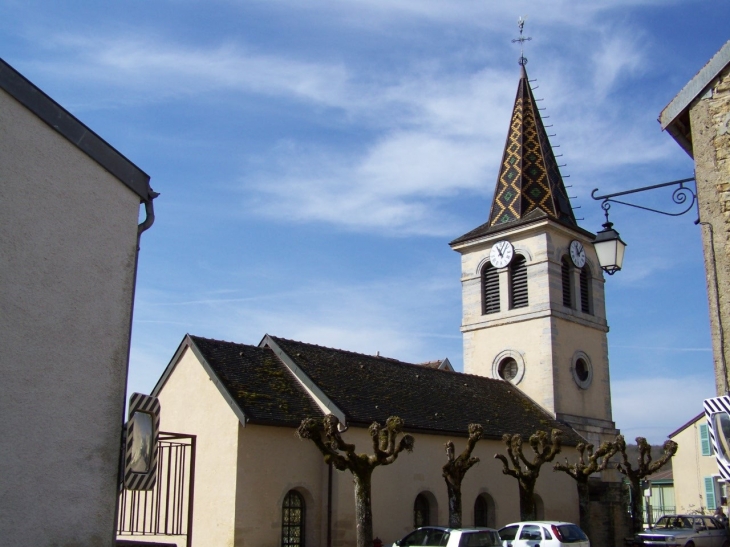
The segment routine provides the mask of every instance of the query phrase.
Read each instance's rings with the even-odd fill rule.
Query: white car
[[[429,526],[419,528],[394,543],[393,547],[425,546],[432,547],[501,547],[501,541],[497,531],[489,528],[462,528],[456,529],[437,526]]]
[[[500,529],[499,534],[501,538],[503,547],[550,547],[590,547],[589,539],[583,531],[575,524],[557,521],[535,521],[533,522],[522,522],[510,524]]]

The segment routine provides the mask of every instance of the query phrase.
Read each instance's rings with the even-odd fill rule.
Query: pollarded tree
[[[633,468],[629,462],[626,451],[626,443],[623,435],[617,435],[615,443],[617,451],[621,453],[622,460],[617,467],[618,471],[626,476],[629,481],[631,493],[631,511],[633,534],[640,533],[643,527],[643,517],[641,504],[642,496],[640,485],[641,480],[651,475],[662,467],[676,454],[678,447],[676,442],[669,440],[665,441],[662,448],[663,452],[658,460],[652,462],[651,446],[644,437],[636,437],[638,450],[637,467]]]
[[[342,438],[338,427],[340,422],[336,416],[329,414],[319,421],[311,418],[303,420],[297,430],[299,438],[312,440],[324,456],[324,461],[341,471],[348,470],[353,474],[355,487],[356,523],[357,547],[371,547],[373,543],[373,530],[371,500],[371,479],[373,470],[379,466],[392,464],[403,450],[412,451],[415,439],[409,434],[405,434],[397,441],[398,435],[402,433],[404,423],[401,418],[392,416],[387,419],[384,427],[375,421],[368,429],[372,440],[373,454],[355,453],[355,444],[348,444]]]
[[[576,446],[579,456],[577,463],[570,464],[566,458],[565,464],[557,463],[553,466],[555,471],[563,471],[576,480],[579,502],[580,526],[587,533],[588,537],[592,537],[591,522],[589,511],[589,505],[590,499],[588,481],[590,475],[606,469],[610,459],[618,450],[615,443],[605,442],[594,452],[594,445],[580,442]]]
[[[523,522],[537,519],[534,495],[535,484],[541,467],[544,463],[552,461],[561,450],[562,442],[562,431],[553,428],[550,437],[543,431],[538,431],[530,437],[529,444],[535,454],[531,462],[523,454],[523,442],[520,435],[505,434],[502,438],[506,445],[509,459],[501,454],[495,454],[495,458],[503,462],[503,473],[514,477],[518,480],[520,503],[520,518]]]
[[[446,482],[449,502],[449,527],[456,528],[460,528],[462,524],[462,505],[461,486],[463,478],[466,473],[472,466],[480,461],[478,457],[472,457],[471,454],[478,440],[482,438],[483,432],[483,427],[479,424],[469,424],[468,429],[469,435],[466,448],[458,457],[455,457],[455,449],[454,444],[451,440],[446,443],[447,462],[442,469],[442,474]]]

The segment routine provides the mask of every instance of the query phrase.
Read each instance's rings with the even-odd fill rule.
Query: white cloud
[[[124,94],[132,90],[139,94],[138,99],[156,102],[178,96],[196,95],[222,89],[257,94],[291,97],[336,106],[343,102],[342,93],[348,77],[346,69],[339,64],[308,62],[265,53],[259,53],[236,42],[224,43],[215,47],[204,47],[164,41],[142,34],[132,37],[82,36],[65,34],[47,37],[48,42],[68,54],[62,62],[50,61],[42,65],[46,71],[112,86],[123,101]]]
[[[652,444],[661,444],[667,436],[703,410],[702,402],[706,398],[716,396],[712,379],[704,375],[670,378],[654,377],[644,378],[638,377],[627,380],[611,381],[613,415],[615,423],[629,442],[633,442],[634,438],[638,436],[646,437]]]
[[[644,60],[639,45],[640,38],[634,34],[629,35],[619,32],[614,28],[605,28],[599,41],[601,47],[592,55],[593,84],[598,98],[603,99],[611,92],[616,83],[622,76],[634,74],[638,72]]]

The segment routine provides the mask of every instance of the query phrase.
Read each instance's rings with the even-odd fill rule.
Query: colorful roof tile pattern
[[[550,217],[569,225],[577,226],[575,218],[559,169],[527,78],[527,74],[523,65],[511,121],[493,201],[488,224],[491,227],[522,219],[531,212],[537,209],[544,211]]]

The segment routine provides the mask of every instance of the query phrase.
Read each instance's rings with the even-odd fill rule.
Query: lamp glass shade
[[[606,229],[598,233],[594,241],[594,245],[601,268],[610,275],[621,269],[623,261],[626,244],[620,238],[619,234],[609,226],[604,225]]]

